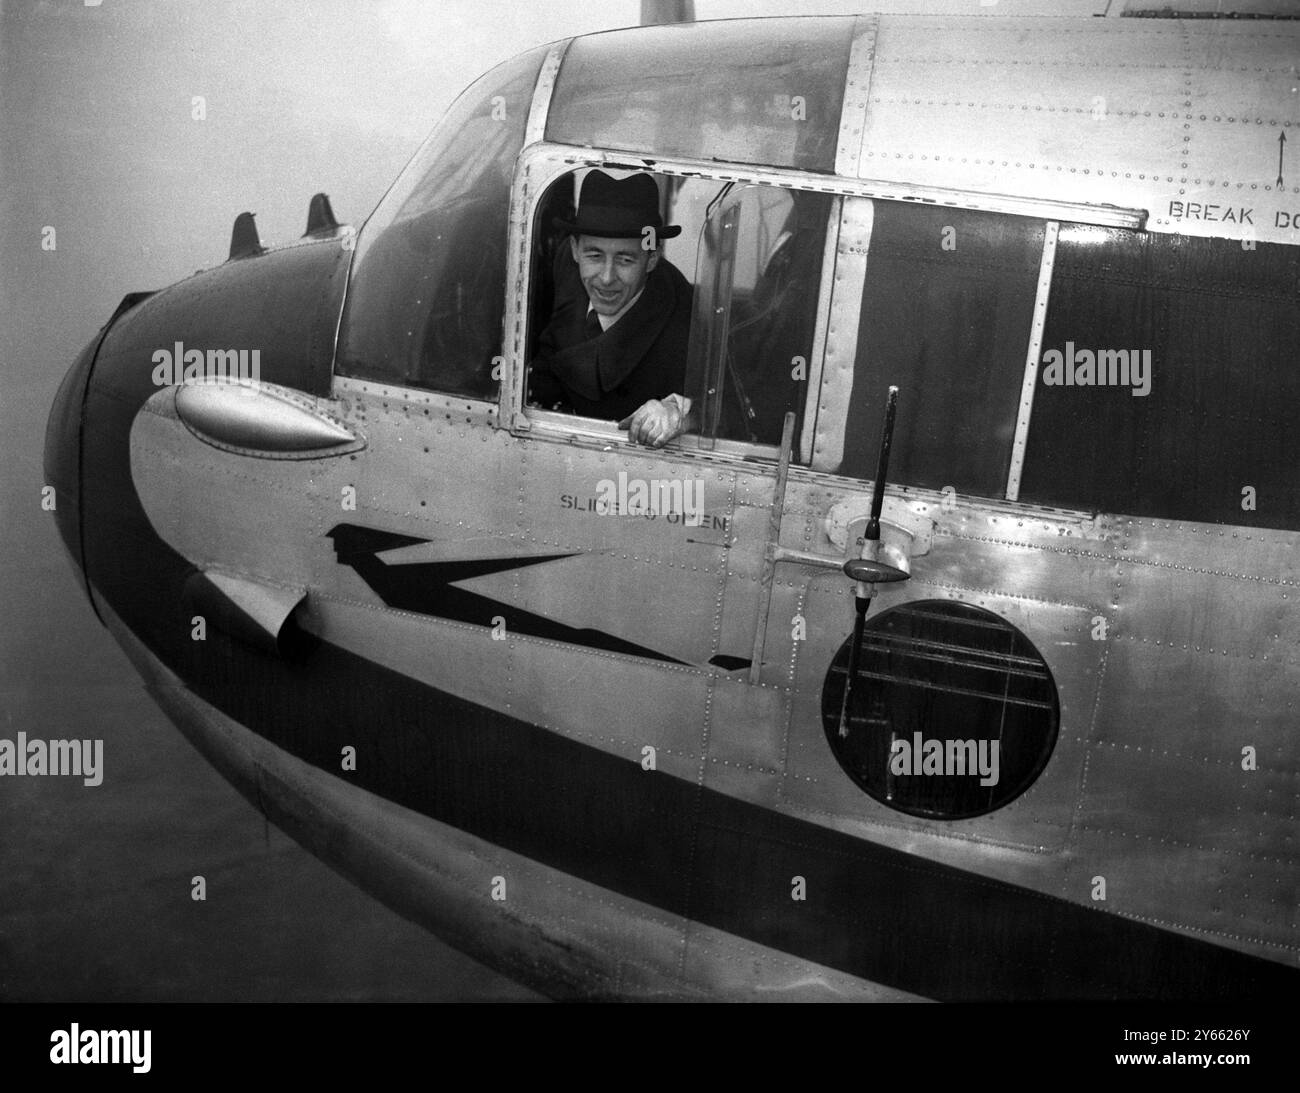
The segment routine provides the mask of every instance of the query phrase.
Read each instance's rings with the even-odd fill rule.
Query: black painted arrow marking
[[[339,562],[353,568],[386,605],[401,610],[487,627],[496,616],[505,619],[506,631],[676,664],[688,662],[595,629],[576,628],[471,591],[454,587],[455,582],[574,556],[568,553],[388,565],[376,554],[430,540],[349,524],[339,524],[325,534],[332,539]]]

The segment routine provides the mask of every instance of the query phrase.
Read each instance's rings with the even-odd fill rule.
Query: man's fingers
[[[650,415],[643,406],[624,420],[629,430],[629,439],[635,442],[639,442],[644,438],[647,428],[647,422]],[[619,428],[624,427],[621,422]]]
[[[652,399],[639,408],[632,414],[618,422],[618,428],[629,430],[629,441],[660,449],[676,434],[672,421],[673,415],[667,405]]]

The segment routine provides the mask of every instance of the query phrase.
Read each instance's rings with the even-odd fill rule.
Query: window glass
[[[470,396],[492,397],[499,383],[492,375],[493,358],[501,353],[510,188],[514,162],[521,148],[536,77],[548,50],[543,46],[493,69],[459,97],[366,223],[358,242],[339,340],[338,370],[346,375]]]
[[[795,450],[805,407],[810,363],[813,359],[817,305],[828,221],[835,199],[830,195],[752,185],[727,188],[708,216],[702,232],[697,276],[696,317],[692,332],[688,389],[699,401],[702,436],[768,445],[779,445],[786,411],[797,413]]]
[[[945,207],[876,201],[868,258],[841,473],[866,479],[875,476],[885,393],[891,384],[900,388],[889,478],[897,483],[998,498],[1005,495],[1044,236],[1042,221]]]
[[[993,612],[969,604],[934,600],[920,600],[875,613],[866,625],[849,696],[845,697],[852,637],[844,642],[828,669],[822,695],[822,718],[827,741],[838,762],[859,787],[886,806],[917,816],[947,820],[981,815],[1006,805],[1030,786],[1045,768],[1056,743],[1059,726],[1059,698],[1055,681],[1040,651],[1021,631]]]
[[[786,166],[816,171],[833,171],[846,72],[854,22],[853,18],[807,18],[795,20],[704,23],[645,28],[632,35],[611,32],[578,39],[569,47],[557,81],[546,130],[547,140],[673,156]]]
[[[1300,343],[1300,248],[1265,242],[1245,249],[1240,241],[1185,237],[1063,224],[1060,232],[1020,495],[1022,500],[1092,511],[1292,529],[1300,527],[1300,492],[1295,488],[1300,449],[1293,417],[1300,398],[1296,348]]]

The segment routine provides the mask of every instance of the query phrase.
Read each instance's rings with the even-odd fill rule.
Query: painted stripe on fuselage
[[[333,541],[339,563],[351,567],[390,608],[480,625],[496,616],[509,632],[679,664],[677,658],[590,628],[577,628],[454,585],[457,581],[570,557],[569,553],[445,560],[434,562],[391,564],[376,555],[391,549],[421,544],[428,540],[349,523],[339,523],[325,533]]]
[[[180,591],[193,567],[155,536],[131,483],[129,437],[132,418],[153,389],[139,375],[128,391],[105,391],[114,374],[113,362],[98,372],[87,409],[85,516],[91,579],[129,626],[202,697],[259,735],[327,772],[338,772],[342,747],[358,748],[356,784],[421,813],[605,888],[761,944],[897,989],[940,999],[1015,998],[1287,998],[1300,983],[1300,973],[1282,965],[886,848],[666,775],[442,692],[325,643],[299,663],[288,663],[210,631],[206,642],[193,642]],[[805,877],[807,900],[791,900],[793,877]]]
[[[106,603],[101,605],[108,625],[156,699],[200,753],[274,823],[376,897],[479,960],[556,998],[700,999],[810,1001],[918,1001],[916,997],[766,948],[610,892],[364,791],[293,756],[230,719],[192,693],[142,645]],[[509,888],[504,901],[492,897],[498,876]]]

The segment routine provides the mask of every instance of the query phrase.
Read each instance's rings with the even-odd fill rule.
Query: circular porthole
[[[914,816],[943,819],[967,818],[990,812],[1012,801],[1032,784],[1047,764],[1058,734],[1059,704],[1055,683],[1044,659],[1021,631],[990,611],[954,601],[918,601],[887,610],[867,620],[847,703],[845,699],[852,636],[840,647],[828,670],[822,693],[822,716],[827,739],[839,764],[860,788],[885,805]]]

